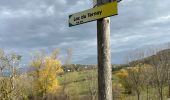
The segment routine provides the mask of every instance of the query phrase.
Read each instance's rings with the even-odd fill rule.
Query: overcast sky
[[[96,21],[69,28],[68,25],[68,15],[74,13],[88,9],[92,7],[92,0],[0,0],[0,48],[2,48],[8,52],[15,52],[22,55],[24,62],[28,62],[31,53],[39,50],[43,49],[48,52],[55,48],[61,48],[62,52],[61,55],[61,59],[64,59],[64,55],[67,48],[72,48],[73,52],[72,63],[89,64],[96,64],[97,60],[96,31]],[[123,0],[119,4],[119,8],[118,15],[111,17],[111,41],[112,63],[123,63],[124,57],[127,53],[127,52],[137,48],[142,48],[148,45],[152,45],[163,44],[169,42],[170,36],[170,0]]]

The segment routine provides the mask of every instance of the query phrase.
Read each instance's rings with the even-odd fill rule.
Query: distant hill
[[[139,60],[133,61],[129,63],[131,65],[139,63],[150,64],[151,64],[159,60],[170,61],[170,49],[164,49],[166,50],[162,50],[158,52],[157,53],[145,58]]]

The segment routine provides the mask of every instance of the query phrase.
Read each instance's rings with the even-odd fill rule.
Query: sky
[[[97,40],[96,25],[96,21],[72,27],[68,27],[68,16],[71,14],[92,8],[93,4],[93,0],[0,0],[0,48],[7,52],[13,52],[17,53],[21,55],[24,63],[28,63],[30,59],[32,53],[41,50],[45,50],[47,53],[52,51],[55,48],[61,48],[61,55],[60,59],[64,61],[67,47],[73,49],[72,63],[83,64],[97,64]],[[170,0],[122,0],[118,5],[118,15],[111,17],[111,45],[112,63],[119,64],[125,62],[124,57],[128,52],[136,49],[159,44],[163,44],[169,42],[170,34]]]

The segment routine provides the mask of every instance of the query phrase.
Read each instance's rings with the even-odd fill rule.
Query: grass
[[[58,77],[58,79],[61,85],[65,83],[70,83],[83,81],[87,79],[94,78],[96,78],[97,74],[97,71],[95,70],[85,70],[87,71],[74,72],[70,72],[66,73],[63,75]]]
[[[61,86],[65,86],[66,88],[67,93],[72,97],[77,96],[79,96],[79,98],[83,97],[84,95],[88,95],[89,93],[89,89],[90,87],[88,86],[96,87],[97,85],[97,70],[84,70],[86,71],[74,72],[70,72],[66,73],[62,76],[57,77],[59,81]]]
[[[85,71],[75,72],[68,72],[61,76],[57,77],[61,86],[66,86],[66,90],[69,94],[71,97],[77,95],[79,95],[80,98],[86,95],[90,95],[90,91],[94,89],[98,90],[97,89],[97,70],[83,70]],[[119,83],[119,81],[118,77],[116,77],[113,73],[112,78],[113,83]]]
[[[83,70],[85,71],[75,72],[68,72],[61,76],[58,76],[57,79],[58,79],[61,86],[65,86],[66,87],[66,91],[69,95],[71,99],[72,100],[79,100],[85,96],[90,96],[90,89],[96,89],[97,91],[97,70]],[[122,92],[121,96],[123,99],[121,100],[137,100],[137,95],[136,97],[135,93],[131,94],[132,95],[124,94]],[[154,100],[158,99],[156,94],[156,89],[152,88],[150,88],[149,91],[149,100]],[[120,84],[119,81],[120,83],[118,76],[117,78],[114,72],[112,75],[113,88],[115,85],[116,84]],[[147,100],[147,91],[145,90],[143,91],[142,91],[141,95],[141,99],[139,100]],[[167,90],[166,87],[165,90]]]

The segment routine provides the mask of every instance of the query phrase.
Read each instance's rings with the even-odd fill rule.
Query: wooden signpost
[[[77,13],[70,15],[69,16],[69,27],[85,23],[92,21],[97,20],[97,39],[98,57],[98,100],[112,100],[112,74],[111,61],[110,42],[110,16],[117,15],[118,13],[117,5],[117,1],[107,0],[97,0],[97,6],[94,8]]]

